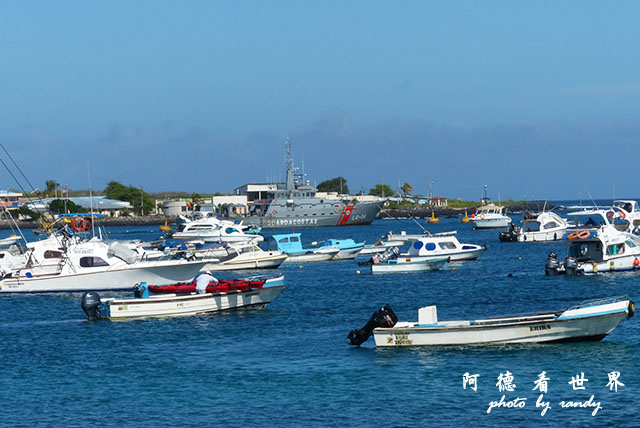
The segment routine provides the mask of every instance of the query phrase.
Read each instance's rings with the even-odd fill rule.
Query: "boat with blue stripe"
[[[369,336],[373,334],[376,346],[387,347],[410,346],[471,345],[481,345],[527,343],[552,343],[586,341],[599,341],[605,337],[624,320],[633,316],[635,311],[635,305],[628,295],[586,301],[567,309],[558,311],[538,312],[532,314],[500,316],[482,319],[442,321],[438,320],[436,305],[419,308],[417,322],[397,322],[397,317],[388,305],[377,311],[362,329],[352,330],[348,336],[351,345],[359,345],[365,342]]]

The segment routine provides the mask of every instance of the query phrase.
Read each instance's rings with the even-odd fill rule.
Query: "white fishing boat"
[[[14,270],[0,281],[0,293],[72,292],[98,290],[116,290],[129,289],[132,284],[143,282],[161,285],[192,279],[204,267],[205,262],[196,260],[192,261],[183,259],[171,260],[145,260],[143,255],[117,242],[108,244],[96,237],[87,241],[69,244],[63,241],[61,246],[54,250],[46,250],[44,254],[45,260],[40,263],[29,262],[24,266]]]
[[[561,240],[567,231],[575,226],[572,223],[553,212],[548,211],[544,211],[539,213],[525,213],[521,227],[515,227],[512,222],[507,232],[500,232],[499,239],[504,242],[543,242]]]
[[[627,222],[629,231],[635,234],[640,234],[640,208],[636,200],[615,200],[610,211],[614,212],[617,218]]]
[[[512,221],[510,217],[504,214],[505,208],[504,206],[498,206],[490,202],[489,204],[478,207],[476,211],[472,216],[471,221],[476,229],[499,228],[507,228]]]
[[[248,243],[230,244],[225,247],[226,255],[219,258],[205,258],[201,260],[208,261],[204,268],[213,271],[219,271],[248,269],[254,269],[277,268],[286,260],[288,256],[281,252],[272,250],[264,251],[260,247],[253,243]]]
[[[230,281],[221,280],[218,284],[209,286],[206,293],[199,294],[195,293],[195,284],[186,284],[162,287],[149,287],[145,282],[136,286],[134,297],[128,298],[111,297],[102,299],[97,292],[84,293],[82,300],[82,307],[90,320],[105,319],[113,320],[146,317],[163,317],[197,315],[239,309],[263,309],[284,289],[284,276],[279,276],[270,278],[262,276]]]
[[[620,219],[616,217],[616,212],[612,210],[598,210],[586,210],[568,214],[578,226],[575,230],[568,231],[563,237],[567,244],[567,254],[565,259],[561,262],[555,253],[550,253],[546,261],[545,272],[548,275],[566,274],[571,275],[585,275],[618,271],[624,271],[640,269],[640,237],[627,231],[627,223],[617,223]]]
[[[269,249],[275,251],[280,251],[284,253],[288,256],[284,263],[305,262],[312,262],[327,261],[331,260],[339,253],[340,249],[336,247],[303,247],[301,241],[301,233],[292,233],[290,234],[282,234],[272,235],[269,239]]]
[[[207,242],[223,243],[252,241],[259,242],[263,241],[264,237],[259,233],[259,229],[249,226],[225,220],[220,220],[215,217],[207,217],[187,222],[181,230],[170,235],[174,239],[184,239],[191,240],[198,239]]]
[[[400,257],[396,259],[389,259],[383,262],[375,263],[375,262],[371,264],[371,273],[403,273],[412,272],[431,271],[438,270],[444,266],[449,261],[449,257],[433,258],[428,259],[418,258]]]
[[[361,345],[373,334],[376,346],[383,347],[461,345],[484,345],[530,343],[551,343],[601,340],[623,321],[635,314],[634,302],[627,296],[587,301],[562,311],[537,312],[532,314],[501,316],[482,319],[443,321],[438,321],[436,305],[418,309],[418,322],[397,322],[397,317],[388,305],[376,312],[362,329],[352,330],[348,336],[351,345]]]

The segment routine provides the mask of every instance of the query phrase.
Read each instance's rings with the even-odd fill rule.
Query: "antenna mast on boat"
[[[87,164],[88,178],[89,188],[90,208],[90,212],[91,216],[90,216],[92,224],[93,226],[95,223],[92,195],[92,188],[90,172],[90,166],[88,158],[87,160]],[[95,238],[95,227],[92,227],[92,233]],[[100,231],[100,239],[102,239],[102,235]]]

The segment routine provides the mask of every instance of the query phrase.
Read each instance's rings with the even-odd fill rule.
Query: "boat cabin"
[[[498,206],[492,203],[490,203],[490,204],[478,207],[476,211],[476,215],[487,214],[495,214],[500,215],[502,214],[505,207],[503,206]]]
[[[302,248],[301,237],[301,233],[293,233],[291,234],[286,234],[274,235],[269,238],[269,250],[275,251],[279,251],[287,253],[293,253],[306,251]]]

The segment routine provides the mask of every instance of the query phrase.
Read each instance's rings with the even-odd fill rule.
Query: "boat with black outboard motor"
[[[164,286],[149,286],[145,283],[136,284],[134,288],[134,296],[129,298],[115,297],[101,298],[97,292],[90,292],[83,295],[81,305],[89,320],[107,319],[114,320],[147,317],[185,316],[211,313],[237,309],[263,309],[285,288],[283,275],[259,275],[235,280],[221,280],[216,283],[210,283],[205,293],[199,294],[195,292],[196,286],[195,282],[175,284]]]
[[[418,309],[418,322],[397,322],[398,318],[388,305],[376,311],[363,328],[352,330],[348,335],[349,344],[359,346],[373,334],[376,346],[383,347],[462,345],[483,345],[529,343],[548,343],[590,341],[600,341],[624,320],[633,316],[635,311],[634,302],[626,296],[589,300],[561,311],[537,312],[532,314],[500,316],[483,319],[447,321],[438,321],[436,305]]]

